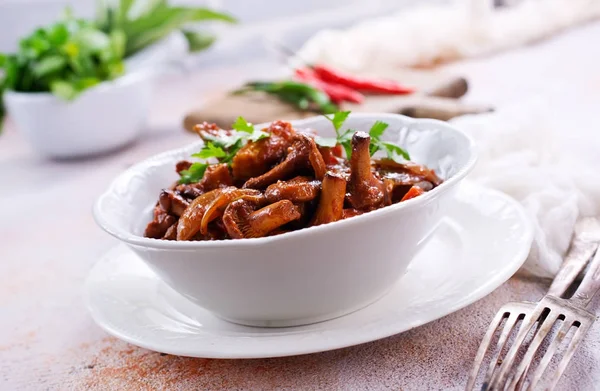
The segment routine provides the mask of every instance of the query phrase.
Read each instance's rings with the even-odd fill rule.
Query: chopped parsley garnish
[[[315,137],[316,143],[323,147],[333,147],[338,144],[344,148],[347,158],[350,159],[352,152],[352,137],[356,131],[351,129],[341,130],[343,125],[351,111],[346,111],[342,112],[336,112],[332,117],[324,115],[332,124],[336,133],[336,138]],[[385,152],[388,158],[401,162],[402,159],[406,160],[410,160],[409,154],[401,147],[394,143],[380,140],[389,125],[381,121],[376,121],[369,130],[369,134],[371,139],[370,146],[370,155],[373,156],[376,152],[381,151]]]
[[[201,135],[206,142],[203,148],[198,152],[191,156],[203,160],[215,159],[220,163],[225,163],[230,164],[237,152],[250,141],[253,142],[269,137],[269,133],[254,128],[253,124],[249,123],[242,117],[238,117],[232,126],[232,130],[236,131],[231,134],[220,136],[215,136],[204,133]],[[179,184],[185,184],[194,183],[201,180],[209,164],[206,162],[196,162],[187,170],[181,170]]]

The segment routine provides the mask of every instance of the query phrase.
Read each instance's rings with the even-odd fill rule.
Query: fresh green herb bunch
[[[92,22],[74,18],[67,14],[64,19],[50,26],[38,29],[20,41],[18,52],[10,55],[0,54],[0,67],[5,75],[0,77],[0,94],[9,89],[24,92],[42,92],[49,91],[65,100],[73,99],[84,90],[105,80],[114,79],[124,72],[123,58],[126,39],[123,34],[117,31],[106,33],[96,28]],[[4,113],[3,106],[0,105],[0,122]]]
[[[166,0],[99,0],[96,20],[86,20],[73,18],[68,10],[64,18],[53,24],[38,29],[21,40],[17,54],[0,54],[0,131],[5,111],[1,98],[5,90],[24,92],[50,92],[64,100],[73,100],[83,91],[101,82],[114,79],[122,75],[125,70],[124,59],[155,43],[175,31],[180,30],[188,42],[189,50],[193,52],[205,49],[213,43],[215,38],[208,34],[184,29],[185,25],[191,22],[214,20],[233,23],[235,19],[228,15],[200,7],[170,6]]]
[[[125,57],[129,57],[150,45],[162,39],[174,31],[181,30],[188,42],[190,51],[193,52],[206,49],[214,42],[215,37],[207,33],[186,29],[185,25],[191,22],[207,21],[211,20],[230,23],[235,23],[236,19],[229,15],[201,7],[170,6],[167,0],[119,0],[115,1],[109,0],[100,0],[96,18],[96,25],[103,31],[107,33],[114,31],[122,31],[126,38]]]

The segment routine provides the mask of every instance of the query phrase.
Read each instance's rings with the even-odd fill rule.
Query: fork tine
[[[572,338],[569,342],[568,348],[563,357],[557,369],[548,389],[552,390],[557,384],[568,365],[578,346],[585,336],[587,332],[591,326],[592,322],[585,322],[578,325],[574,324],[572,326],[577,328]]]
[[[530,314],[526,316],[522,323],[518,333],[513,342],[513,344],[505,357],[498,371],[495,371],[490,379],[486,379],[485,383],[489,384],[489,389],[493,390],[499,388],[499,385],[504,384],[511,368],[512,368],[518,352],[528,334],[542,314],[544,308],[537,307],[537,309]]]
[[[554,339],[549,346],[542,359],[538,365],[535,371],[527,388],[527,391],[534,390],[535,386],[539,383],[547,367],[551,361],[555,354],[557,349],[562,343],[573,323],[571,319],[565,319],[563,322]]]
[[[521,317],[522,313],[510,313],[508,318],[506,319],[503,330],[500,336],[496,345],[497,349],[490,361],[489,366],[484,379],[489,379],[491,378],[494,371],[496,367],[501,353],[507,341],[509,336],[513,330],[515,325]],[[485,380],[482,386],[485,390],[486,384]]]
[[[466,390],[472,390],[474,386],[476,380],[481,366],[486,353],[488,349],[494,334],[498,328],[503,319],[508,315],[510,317],[511,314],[508,310],[508,305],[500,309],[490,324],[486,333],[480,344],[478,351],[474,360],[474,364],[467,383]]]
[[[515,390],[522,390],[523,388],[523,386],[527,376],[527,373],[530,367],[530,365],[528,365],[524,372],[523,372],[519,378],[518,382],[516,384]]]
[[[494,335],[500,326],[503,319],[506,319],[503,327],[503,331],[496,345],[499,349],[490,362],[490,370],[493,370],[494,364],[498,361],[498,357],[504,346],[507,338],[517,321],[522,318],[531,308],[531,304],[527,303],[519,303],[513,302],[505,305],[498,311],[490,324],[486,333],[480,344],[479,349],[475,358],[472,370],[467,383],[466,390],[472,390],[476,381],[484,359],[485,355],[489,348]],[[485,389],[486,385],[481,386]]]
[[[521,361],[517,367],[515,376],[509,384],[509,389],[516,388],[516,384],[522,375],[524,374],[531,363],[535,354],[539,348],[541,344],[553,327],[560,314],[558,311],[551,311],[544,320],[541,321],[532,341],[528,347],[526,352]]]

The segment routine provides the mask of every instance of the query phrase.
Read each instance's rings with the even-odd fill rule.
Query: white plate
[[[224,321],[184,298],[165,285],[132,251],[121,245],[107,253],[93,268],[86,282],[85,293],[87,304],[95,321],[110,334],[136,345],[156,351],[177,355],[212,358],[257,358],[296,355],[323,351],[355,345],[390,336],[427,323],[465,307],[493,291],[517,271],[527,257],[532,239],[532,231],[529,221],[520,205],[508,196],[493,190],[467,183],[460,187],[449,209],[450,215],[444,220],[422,252],[416,256],[406,273],[388,294],[366,308],[336,319],[304,326],[284,328],[265,328],[242,326]]]

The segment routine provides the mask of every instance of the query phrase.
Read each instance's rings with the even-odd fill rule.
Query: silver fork
[[[596,251],[600,240],[600,223],[597,219],[587,218],[582,220],[576,225],[575,236],[569,252],[547,294],[539,303],[523,302],[508,303],[499,310],[487,331],[479,347],[467,385],[466,390],[473,389],[486,353],[490,347],[493,338],[503,320],[504,325],[496,344],[496,351],[492,357],[484,378],[481,390],[513,390],[522,388],[536,352],[558,319],[563,321],[562,325],[538,365],[527,388],[531,390],[538,384],[557,350],[572,327],[576,328],[574,334],[551,382],[550,389],[554,387],[567,366],[573,354],[589,328],[597,317],[584,309],[600,287],[600,251]],[[509,377],[518,353],[531,330],[537,325],[533,338],[511,379]],[[561,298],[567,291],[585,267],[592,256],[594,257],[575,294],[568,300]],[[500,357],[509,338],[519,321],[522,321],[512,346],[504,358]]]

